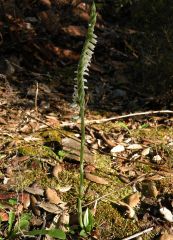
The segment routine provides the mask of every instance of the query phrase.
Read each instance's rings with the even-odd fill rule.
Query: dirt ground
[[[47,0],[33,1],[11,1],[1,1],[0,40],[1,47],[0,52],[0,132],[0,215],[2,220],[0,231],[1,239],[30,239],[27,233],[31,230],[61,228],[66,234],[68,239],[83,239],[76,230],[76,208],[78,192],[79,173],[80,123],[73,122],[74,110],[71,106],[74,83],[75,72],[85,37],[89,15],[89,4],[76,1],[51,1]],[[86,94],[86,121],[85,178],[85,196],[83,204],[85,209],[88,205],[94,215],[95,226],[92,232],[88,235],[86,239],[168,239],[172,239],[173,202],[172,182],[173,178],[172,163],[173,149],[172,106],[172,89],[169,81],[164,84],[165,88],[162,88],[162,82],[153,81],[152,77],[147,80],[143,73],[139,74],[138,62],[140,62],[140,52],[135,49],[130,40],[138,30],[133,28],[126,20],[130,19],[130,14],[122,9],[125,19],[120,21],[111,11],[109,16],[105,5],[101,8],[98,0],[98,17],[95,31],[98,39],[88,79],[88,90]],[[31,239],[56,239],[47,235],[43,237],[40,233]],[[25,227],[21,223],[21,219],[25,219]],[[13,214],[15,219],[10,220]],[[142,232],[148,229],[148,233]]]

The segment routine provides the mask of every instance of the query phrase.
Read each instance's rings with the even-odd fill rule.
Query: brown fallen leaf
[[[58,188],[59,192],[65,193],[66,192],[70,190],[72,186],[70,184],[69,186],[61,187]]]
[[[10,192],[12,193],[1,193],[0,196],[0,200],[5,200],[13,198],[19,199],[19,203],[20,201],[23,205],[25,209],[29,207],[30,203],[30,195],[27,193],[20,193],[18,194],[14,192]]]
[[[138,192],[136,192],[134,193],[128,197],[127,202],[128,205],[133,208],[137,206],[139,204],[140,200],[140,193]]]
[[[161,236],[159,239],[160,240],[173,240],[173,235],[171,234],[166,233],[162,235]]]
[[[91,181],[96,183],[105,185],[109,184],[109,182],[103,178],[101,177],[99,177],[90,173],[86,172],[85,175],[86,179],[87,179]]]
[[[60,217],[59,216],[58,222],[56,227],[57,227],[65,232],[66,232],[70,229],[67,227],[69,224],[70,217],[68,212],[64,211]]]
[[[148,182],[150,183],[146,186],[148,186],[148,190],[149,194],[151,197],[155,197],[156,198],[158,196],[159,192],[157,189],[156,184],[153,182]]]
[[[2,124],[6,125],[7,123],[1,116],[0,118],[0,124]]]
[[[33,226],[39,226],[43,224],[43,219],[36,216],[33,216],[30,221]]]
[[[66,153],[67,151],[67,155],[66,157],[76,161],[80,161],[80,140],[78,138],[72,137],[74,138],[66,137],[62,139],[62,143],[63,149]],[[88,162],[92,162],[93,160],[93,155],[90,151],[87,146],[84,147],[84,151],[85,161]]]
[[[25,191],[34,195],[36,195],[43,196],[44,194],[44,190],[40,187],[35,184],[34,184],[30,187],[25,187],[24,191],[25,189]]]
[[[86,34],[86,28],[82,26],[68,25],[70,26],[62,28],[63,31],[68,34],[72,36],[77,36],[84,37]]]
[[[134,218],[136,215],[134,209],[126,203],[121,201],[119,201],[118,204],[126,208],[126,212],[129,218]]]
[[[40,202],[38,205],[38,206],[48,212],[55,214],[60,214],[65,210],[67,209],[66,205],[65,207],[66,203],[59,204],[59,205],[47,202]]]
[[[11,159],[11,164],[14,168],[15,167],[24,162],[30,159],[30,157],[28,156],[23,156],[19,157],[15,157]]]
[[[40,3],[49,8],[51,7],[51,1],[49,0],[40,0]]]
[[[0,218],[2,222],[8,221],[9,217],[8,218],[8,213],[1,211],[0,212]]]
[[[95,172],[96,168],[94,165],[90,164],[86,166],[85,165],[84,172],[87,173]]]
[[[46,191],[46,196],[50,203],[58,204],[62,202],[56,191],[56,190],[49,188],[47,188]]]
[[[36,216],[40,216],[41,214],[41,212],[39,208],[38,207],[38,202],[35,196],[33,195],[32,194],[30,198],[31,202],[31,208],[33,212]]]
[[[21,193],[23,194],[19,194],[18,199],[19,197],[19,201],[23,204],[23,206],[26,210],[30,205],[30,194],[26,193]]]
[[[142,146],[139,144],[130,144],[127,148],[127,149],[132,150],[138,150],[142,149]]]
[[[47,122],[48,124],[54,127],[58,126],[60,124],[59,121],[56,117],[52,116],[46,116]]]
[[[63,170],[62,164],[57,163],[54,167],[53,170],[53,176],[57,178],[58,178],[58,174],[62,172]]]

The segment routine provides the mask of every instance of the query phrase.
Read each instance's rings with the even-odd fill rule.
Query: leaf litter
[[[56,226],[68,232],[68,222],[74,220],[71,214],[76,214],[76,206],[78,189],[79,167],[80,130],[77,124],[70,128],[70,122],[73,112],[66,100],[69,100],[66,94],[70,85],[74,85],[70,81],[73,70],[68,67],[71,61],[79,59],[79,54],[75,51],[60,47],[55,47],[50,43],[42,48],[33,42],[32,46],[24,46],[24,54],[19,61],[11,60],[10,65],[16,64],[20,67],[14,69],[16,75],[9,76],[9,84],[8,88],[2,84],[0,88],[0,127],[1,131],[0,142],[0,187],[1,191],[0,200],[2,221],[7,222],[9,218],[9,210],[14,211],[16,224],[19,224],[17,219],[27,212],[32,214],[30,230],[38,226],[52,229]],[[121,239],[153,226],[152,234],[144,237],[147,239],[153,239],[158,236],[162,239],[172,239],[171,229],[173,206],[173,200],[172,183],[173,179],[172,164],[172,155],[173,136],[172,120],[169,114],[160,113],[160,117],[149,116],[142,117],[137,115],[112,120],[101,124],[94,123],[86,127],[87,135],[87,143],[85,149],[86,162],[85,171],[85,197],[84,204],[93,207],[92,203],[98,202],[95,215],[96,227],[95,231],[96,239]],[[107,64],[92,64],[91,68],[95,75],[97,87],[94,91],[91,85],[90,105],[99,101],[99,108],[112,109],[121,113],[124,109],[122,102],[129,101],[127,91],[130,91],[129,83],[123,71],[129,67],[124,61],[108,59],[111,68],[116,68],[117,81],[120,85],[126,83],[126,90],[118,89],[114,92],[108,89],[107,79],[100,78],[105,88],[98,84],[98,77],[100,73],[106,75]],[[42,23],[44,28],[54,32],[54,26],[59,24],[58,17],[48,11],[44,11],[35,17],[28,19],[30,23],[26,25],[21,19],[13,23],[8,14],[9,21],[12,25],[11,34],[17,34],[19,29],[27,32],[27,27],[32,37],[35,34],[31,22]],[[32,47],[34,61],[39,62],[41,68],[51,65],[50,70],[57,73],[60,78],[35,72],[38,68],[29,70],[33,62],[28,61],[27,67],[20,65],[24,60]],[[72,36],[83,37],[86,29],[80,26],[69,25],[60,30]],[[89,120],[100,120],[110,116],[115,113],[96,113],[90,109],[86,114]],[[83,19],[88,19],[88,14],[79,3],[79,8],[75,8],[74,15],[79,16]],[[53,52],[60,60],[60,68],[46,60],[43,56],[54,58]],[[19,93],[17,87],[24,76],[28,87]],[[29,83],[31,78],[38,81],[38,102],[35,102],[36,94],[36,82]],[[40,1],[47,9],[51,8],[53,1]],[[115,28],[105,27],[103,34],[115,32]],[[108,90],[116,101],[116,105],[106,97]],[[60,84],[64,78],[70,82],[64,88]],[[67,126],[61,129],[61,124],[67,122]],[[57,89],[62,88],[62,92],[57,94]],[[101,39],[106,47],[105,39]],[[135,187],[138,191],[133,193]],[[65,72],[61,69],[64,65]],[[26,5],[22,1],[21,5]],[[169,232],[164,233],[165,229]]]

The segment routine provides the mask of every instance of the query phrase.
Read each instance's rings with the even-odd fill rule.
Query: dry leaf
[[[137,206],[139,204],[140,200],[140,194],[141,193],[137,192],[133,194],[128,197],[127,202],[129,206],[133,208]]]
[[[55,214],[61,214],[64,210],[68,209],[65,207],[66,203],[59,204],[59,205],[51,203],[46,202],[42,202],[38,204],[38,206],[48,212]]]
[[[18,194],[14,192],[10,192],[12,193],[0,193],[0,200],[5,200],[13,198],[17,198],[19,201],[20,202],[22,203],[25,209],[29,207],[30,203],[30,195],[27,193],[18,193]]]
[[[127,148],[127,149],[132,150],[137,150],[142,149],[142,146],[139,144],[130,144]]]
[[[32,210],[35,215],[40,216],[41,212],[40,213],[40,209],[38,209],[38,202],[36,198],[34,197],[36,196],[31,195],[30,200],[31,198],[31,206]]]
[[[0,211],[0,217],[1,221],[4,221],[2,222],[7,221],[8,221],[9,217],[8,218],[8,213],[6,212]]]
[[[58,174],[62,172],[63,170],[63,169],[62,165],[58,163],[58,164],[55,165],[53,169],[53,176],[57,178],[58,178]]]
[[[30,187],[25,187],[24,191],[25,189],[25,191],[34,195],[36,195],[43,196],[44,194],[44,190],[38,186],[34,184]]]
[[[24,162],[30,159],[30,157],[28,156],[22,156],[20,157],[15,157],[11,159],[11,165],[14,167],[18,166],[19,164]]]
[[[147,148],[145,148],[142,152],[142,154],[141,152],[142,156],[146,156],[150,153],[150,149],[152,148],[149,147]]]
[[[128,204],[121,201],[119,201],[118,204],[120,204],[120,205],[125,207],[127,210],[126,212],[129,218],[134,218],[136,214],[135,213],[134,209],[128,205]]]
[[[62,202],[56,191],[56,190],[49,188],[47,188],[46,191],[46,196],[50,203],[58,204]]]
[[[70,190],[72,186],[70,185],[71,186],[60,187],[58,188],[59,192],[65,193],[66,192]]]
[[[173,235],[172,234],[168,234],[166,233],[162,235],[161,236],[159,239],[160,240],[173,240]]]
[[[7,123],[1,116],[0,118],[0,124],[2,124],[6,125]]]
[[[62,141],[63,150],[66,152],[67,152],[67,158],[69,158],[76,161],[80,161],[80,140],[74,137],[73,138],[65,137],[67,138],[63,138]],[[90,151],[86,145],[84,148],[84,153],[85,161],[88,162],[92,162],[93,158],[93,154]]]
[[[101,177],[99,177],[89,173],[85,173],[86,180],[87,179],[91,181],[96,183],[105,185],[109,184],[109,182],[103,178]]]
[[[77,37],[75,36],[84,37],[86,34],[86,28],[82,26],[69,25],[68,27],[63,27],[62,30],[69,35],[73,36]]]
[[[49,0],[40,0],[40,3],[44,5],[49,8],[51,7],[51,1]]]
[[[30,205],[30,195],[27,193],[21,193],[23,194],[19,194],[18,199],[19,197],[19,201],[23,204],[23,206],[26,210]]]
[[[64,211],[60,217],[59,216],[58,222],[56,227],[57,227],[65,232],[66,232],[70,229],[67,227],[69,224],[69,219],[70,221],[69,213],[65,212]]]
[[[85,166],[84,171],[86,173],[88,173],[95,172],[96,168],[95,166],[90,164],[90,165]]]
[[[24,133],[28,134],[32,132],[32,127],[28,124],[26,124],[26,125],[20,128],[20,132],[23,133]]]
[[[24,211],[24,206],[21,204],[17,204],[16,209],[17,214],[21,215],[20,214]]]
[[[59,125],[59,121],[56,117],[52,116],[46,116],[48,124],[55,127]]]
[[[39,226],[43,224],[43,219],[35,216],[33,216],[30,221],[33,226]]]
[[[154,182],[149,182],[148,186],[148,190],[151,197],[155,197],[156,198],[157,197],[159,193]]]

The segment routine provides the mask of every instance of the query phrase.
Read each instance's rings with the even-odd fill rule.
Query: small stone
[[[142,153],[142,156],[147,156],[150,152],[150,148],[146,148],[142,151],[141,155]]]
[[[155,155],[152,160],[155,162],[159,162],[163,159],[159,156],[161,155]]]
[[[119,144],[119,145],[116,146],[111,149],[111,153],[114,157],[114,154],[119,153],[125,151],[125,147],[124,146]]]
[[[160,210],[160,212],[163,216],[163,218],[169,222],[173,222],[173,216],[170,210],[165,207],[161,207],[163,208],[160,208],[159,212]]]

